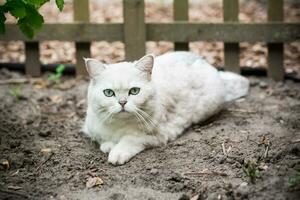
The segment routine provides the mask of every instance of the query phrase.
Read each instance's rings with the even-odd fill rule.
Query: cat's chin
[[[121,110],[115,114],[115,117],[120,118],[127,118],[131,115],[133,115],[131,113],[125,110]]]

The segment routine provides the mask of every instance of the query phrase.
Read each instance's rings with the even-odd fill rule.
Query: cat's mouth
[[[126,110],[125,109],[125,108],[121,108],[121,110],[117,113],[130,113]]]

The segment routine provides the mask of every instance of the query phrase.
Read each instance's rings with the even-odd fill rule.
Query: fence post
[[[34,77],[40,76],[41,74],[41,69],[39,57],[39,43],[37,42],[25,42],[25,73]]]
[[[283,43],[268,43],[268,77],[273,79],[276,81],[281,81],[284,79],[284,75],[283,56],[284,51],[283,50]],[[275,0],[277,1],[272,0],[268,0],[268,21],[283,21],[283,0]]]
[[[90,57],[90,42],[77,42],[75,43],[76,53],[76,76],[88,75],[87,74],[87,72],[85,68],[85,64],[83,58],[84,57]],[[89,22],[89,1],[87,0],[75,0],[73,1],[74,11],[74,21],[85,22]]]
[[[145,22],[144,16],[145,18],[144,9],[144,0],[123,0],[124,30],[125,55],[127,61],[132,61],[137,59],[145,55],[146,30]]]
[[[173,5],[173,12],[174,20],[177,21],[188,21],[189,16],[188,15],[189,8],[188,4],[188,0],[174,0]],[[177,42],[174,47],[176,51],[188,51],[189,49],[189,43]]]
[[[238,73],[240,73],[239,58],[239,51],[240,53],[239,43],[224,43],[224,52],[225,68],[226,70]],[[231,22],[238,21],[239,7],[239,1],[237,0],[223,0],[223,17],[225,22]]]

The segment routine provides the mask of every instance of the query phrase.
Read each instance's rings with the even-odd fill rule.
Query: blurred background
[[[41,55],[40,59],[42,64],[65,63],[71,63],[75,64],[75,44],[72,42],[47,41],[40,43],[40,49]],[[194,22],[223,22],[222,0],[189,0],[189,21]],[[92,23],[115,22],[123,22],[123,15],[122,0],[92,0],[90,3],[90,20]],[[243,42],[239,44],[241,48],[240,61],[240,66],[255,67],[267,67],[267,49],[265,43],[249,43]],[[107,63],[112,63],[124,60],[124,44],[121,42],[93,42],[91,48],[91,56]],[[169,22],[173,21],[173,11],[172,0],[145,0],[146,22]],[[267,0],[241,0],[239,18],[240,22],[267,22]],[[223,42],[190,42],[190,50],[202,55],[207,61],[217,67],[221,67],[224,65],[223,46]],[[63,12],[59,12],[53,0],[50,4],[45,4],[41,9],[41,13],[44,17],[46,23],[64,23],[73,22],[73,5],[71,0],[66,0]],[[6,42],[0,41],[0,62],[4,63],[9,62],[24,62],[25,58],[24,51],[24,44],[21,42]],[[291,73],[293,72],[300,73],[300,42],[293,42],[284,45],[284,65],[286,72]],[[300,0],[284,0],[284,22],[300,22]],[[173,42],[147,42],[146,47],[147,53],[152,53],[158,55],[169,51],[173,51]],[[8,15],[8,22],[14,22],[13,18]]]

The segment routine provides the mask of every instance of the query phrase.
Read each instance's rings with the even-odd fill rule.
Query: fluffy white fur
[[[176,139],[188,127],[194,123],[198,123],[207,119],[221,110],[225,102],[233,100],[247,94],[249,85],[248,80],[242,76],[227,72],[219,72],[212,66],[197,55],[187,52],[173,52],[154,58],[150,55],[147,55],[135,62],[123,62],[115,64],[106,65],[94,59],[85,59],[87,69],[91,77],[91,81],[88,90],[88,108],[83,130],[89,137],[99,142],[101,151],[108,154],[108,161],[113,164],[120,165],[126,163],[134,156],[148,147],[157,146],[164,144],[168,141]],[[140,92],[136,95],[129,95],[129,91],[132,87],[136,87],[140,88]],[[109,97],[105,96],[103,92],[106,89],[114,90],[115,96]],[[119,100],[126,100],[127,102],[124,107],[126,112],[122,112],[122,107]]]

